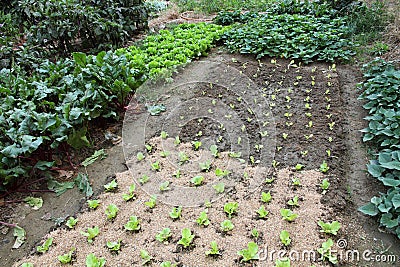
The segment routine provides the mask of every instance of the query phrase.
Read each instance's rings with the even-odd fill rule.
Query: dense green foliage
[[[198,12],[213,13],[225,10],[232,10],[241,9],[259,11],[264,11],[274,0],[249,0],[245,1],[241,0],[173,0],[177,4],[181,11],[186,11],[190,10]]]
[[[101,52],[96,55],[86,55],[80,52],[73,53],[73,58],[58,61],[54,63],[46,61],[37,66],[33,74],[29,75],[16,66],[12,69],[1,69],[0,74],[0,96],[2,100],[0,108],[0,130],[1,134],[0,143],[0,180],[2,184],[10,183],[14,178],[26,175],[33,170],[32,166],[41,170],[52,166],[51,153],[40,153],[57,148],[66,143],[75,148],[79,148],[90,145],[87,135],[87,125],[88,121],[101,117],[105,118],[116,117],[118,112],[123,110],[128,101],[128,96],[146,80],[150,77],[178,65],[186,63],[192,59],[205,53],[222,34],[224,30],[222,26],[202,24],[189,24],[179,26],[170,31],[165,30],[154,36],[148,36],[139,47],[135,46],[115,51]],[[36,152],[35,158],[30,156]]]
[[[366,101],[364,108],[370,113],[366,118],[369,123],[367,128],[363,129],[364,135],[363,140],[374,146],[376,152],[375,159],[370,161],[368,168],[369,173],[389,188],[388,192],[377,197],[372,198],[370,203],[359,209],[366,214],[373,216],[379,216],[381,225],[396,233],[400,239],[400,135],[400,93],[399,89],[400,83],[400,70],[393,65],[378,58],[364,67],[366,81],[359,84],[359,86],[363,91],[359,99]]]
[[[354,53],[352,49],[353,44],[348,38],[349,30],[344,19],[340,18],[331,18],[328,16],[315,17],[311,15],[293,15],[283,14],[281,15],[261,15],[257,18],[250,21],[245,24],[234,27],[225,33],[223,39],[229,50],[233,52],[236,51],[246,54],[255,54],[259,58],[265,56],[300,59],[307,63],[315,60],[332,62],[336,59],[341,59],[348,60]]]

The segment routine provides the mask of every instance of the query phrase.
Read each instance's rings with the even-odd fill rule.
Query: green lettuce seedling
[[[325,160],[324,160],[322,164],[320,166],[320,170],[323,174],[324,173],[328,172],[329,168],[329,167]]]
[[[211,162],[212,161],[208,160],[207,161],[203,163],[199,163],[200,170],[204,172],[209,172],[209,171],[211,168]]]
[[[161,151],[160,154],[161,157],[164,158],[165,158],[170,155],[170,152],[168,151]]]
[[[87,237],[87,241],[88,243],[92,243],[94,238],[98,235],[100,231],[98,227],[98,226],[93,227],[95,228],[87,228],[87,232],[82,232],[81,230],[81,234],[86,237]]]
[[[292,180],[292,185],[295,186],[301,186],[301,183],[299,178],[298,177],[294,177]]]
[[[323,230],[319,230],[322,232],[334,235],[338,235],[337,234],[341,227],[341,225],[338,221],[334,221],[331,223],[324,223],[323,221],[319,221],[318,224],[322,229]]]
[[[145,250],[141,249],[143,250],[140,250],[140,256],[142,259],[142,265],[144,265],[149,264],[152,259],[152,258],[149,253]]]
[[[161,267],[176,267],[177,265],[178,264],[173,264],[169,261],[165,261],[161,263],[160,266]]]
[[[323,179],[323,180],[320,186],[323,190],[322,194],[325,194],[328,189],[329,189],[330,183],[328,178],[327,178]]]
[[[139,182],[142,186],[143,185],[149,181],[150,177],[148,175],[144,174],[140,179],[139,177]]]
[[[326,242],[322,243],[321,247],[317,249],[317,252],[321,254],[322,260],[327,260],[333,264],[337,264],[338,262],[338,260],[336,256],[334,255],[332,255],[332,251],[331,249],[333,245],[333,243],[332,239],[329,238]]]
[[[260,236],[260,235],[257,229],[255,228],[251,230],[251,236],[256,239]]]
[[[228,216],[228,218],[232,218],[233,214],[237,213],[238,205],[238,203],[236,202],[229,202],[224,205],[224,211]]]
[[[107,218],[111,220],[115,218],[119,209],[118,208],[116,205],[112,204],[111,204],[106,208],[105,213],[107,216]]]
[[[291,210],[287,209],[281,209],[280,212],[283,219],[290,222],[294,221],[298,216],[298,214],[293,213]]]
[[[264,205],[262,205],[257,211],[258,215],[260,219],[266,219],[268,214],[270,213],[266,210]]]
[[[304,165],[300,164],[296,164],[295,169],[297,171],[299,171],[303,169],[304,167]]]
[[[132,231],[139,231],[141,227],[140,225],[140,221],[137,216],[130,216],[130,218],[128,222],[124,225],[125,230]]]
[[[177,169],[173,174],[173,176],[177,177],[175,178],[180,178],[181,174],[181,173],[180,169]]]
[[[275,263],[275,267],[288,267],[292,266],[290,264],[290,259],[288,258],[284,258],[282,259],[277,259]]]
[[[259,260],[258,249],[258,245],[254,242],[249,242],[247,246],[249,248],[238,251],[237,254],[242,257],[241,262],[247,262],[251,260]]]
[[[53,239],[54,238],[48,238],[43,244],[42,246],[37,246],[36,250],[38,251],[36,252],[42,253],[42,254],[48,251],[50,246],[52,245]]]
[[[161,183],[159,187],[159,190],[163,192],[163,191],[167,191],[170,190],[169,184],[171,183],[168,181],[164,181],[166,182]]]
[[[106,245],[109,250],[111,251],[118,252],[120,250],[121,246],[121,240],[117,240],[119,241],[107,241]]]
[[[87,200],[88,205],[90,209],[95,209],[100,205],[100,201],[98,200]]]
[[[104,267],[106,260],[103,258],[98,258],[92,253],[86,257],[86,267]]]
[[[180,218],[181,217],[182,207],[183,206],[178,206],[180,207],[173,207],[171,213],[170,211],[169,215],[173,220],[176,220]]]
[[[176,136],[174,141],[174,145],[177,146],[181,143],[179,136]]]
[[[202,211],[199,216],[196,220],[197,224],[200,226],[207,226],[211,223],[210,222],[208,218],[207,212],[206,211]]]
[[[290,206],[294,206],[299,207],[298,200],[298,196],[294,196],[293,199],[291,199],[286,203]]]
[[[136,158],[137,156],[137,159],[139,162],[143,160],[145,157],[143,153],[142,152],[138,152]]]
[[[221,255],[219,251],[218,246],[216,241],[211,241],[210,245],[211,249],[211,250],[205,252],[206,255],[209,256],[214,256]]]
[[[152,196],[151,196],[150,200],[146,202],[145,201],[145,205],[151,209],[153,209],[156,205],[156,201],[157,197],[154,195]]]
[[[280,233],[280,239],[282,244],[286,246],[289,246],[291,242],[290,236],[288,231],[284,230],[283,229]]]
[[[210,146],[210,151],[212,155],[216,158],[219,158],[220,157],[220,153],[218,152],[218,148],[217,146],[213,144],[213,145]]]
[[[182,165],[187,162],[189,161],[189,159],[188,155],[187,155],[183,152],[179,152],[178,154],[179,160],[179,164]]]
[[[195,151],[199,150],[200,146],[201,148],[202,143],[203,142],[197,141],[193,141],[192,144]]]
[[[145,147],[148,153],[151,153],[152,152],[153,146],[150,144],[146,144]]]
[[[232,222],[229,220],[224,220],[220,225],[223,232],[227,232],[233,230],[234,226]]]
[[[135,195],[135,191],[136,187],[135,184],[131,184],[129,188],[128,194],[124,193],[122,196],[122,198],[126,201],[128,201],[134,199]]]
[[[224,177],[229,175],[231,173],[227,170],[223,170],[218,168],[215,170],[215,175],[218,177]]]
[[[75,217],[69,217],[69,218],[66,223],[66,226],[71,229],[74,228],[75,224],[76,225],[78,221],[78,219],[73,218]]]
[[[115,179],[113,180],[109,183],[105,184],[104,187],[106,191],[107,192],[111,192],[115,191],[118,187],[118,184]]]
[[[183,228],[181,232],[181,238],[178,242],[178,244],[182,245],[185,248],[189,247],[193,241],[193,240],[195,236],[193,235],[192,234],[190,229],[186,228]]]
[[[72,248],[68,253],[61,255],[60,255],[57,257],[60,263],[65,264],[71,263],[73,255],[74,255],[75,249],[76,248]]]
[[[272,197],[270,191],[266,192],[268,193],[262,192],[261,197],[261,201],[265,203],[269,203],[272,199]]]
[[[160,136],[162,139],[166,139],[168,137],[168,133],[166,131],[162,131],[160,135]]]
[[[170,228],[163,228],[156,236],[156,240],[160,242],[166,244],[164,243],[168,243],[168,240],[172,235]]]
[[[191,179],[191,183],[196,186],[200,186],[203,182],[204,181],[204,177],[202,176],[196,176]]]
[[[160,171],[161,169],[160,163],[161,162],[157,161],[151,164],[152,170],[156,171]]]
[[[225,187],[224,183],[220,182],[222,183],[220,183],[213,185],[214,190],[215,189],[217,193],[223,193],[225,189]]]
[[[241,156],[241,152],[229,152],[228,155],[229,157],[236,158],[240,158]]]

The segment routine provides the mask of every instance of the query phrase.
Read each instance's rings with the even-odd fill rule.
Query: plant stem
[[[5,226],[13,228],[18,227],[18,225],[14,224],[7,223],[2,221],[0,221],[0,224],[5,225]]]

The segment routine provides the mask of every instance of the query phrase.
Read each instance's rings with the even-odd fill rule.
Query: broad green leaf
[[[83,173],[78,173],[78,174],[74,181],[80,190],[80,191],[85,193],[86,197],[89,197],[93,195],[93,190],[90,184],[87,174]]]
[[[49,190],[53,190],[56,194],[58,196],[59,196],[64,193],[69,189],[71,189],[74,187],[75,183],[76,182],[61,182],[63,183],[53,180],[49,180],[48,183],[48,188]]]
[[[379,212],[377,207],[373,203],[369,203],[369,204],[363,206],[358,209],[358,210],[367,215],[374,216],[378,214],[378,212]]]
[[[15,238],[16,236],[16,239],[12,248],[15,249],[19,248],[25,241],[26,239],[26,233],[24,229],[18,226],[15,226],[13,234]]]
[[[107,157],[107,155],[104,150],[105,149],[101,149],[96,151],[95,151],[93,155],[85,159],[81,164],[82,166],[86,167],[91,164],[95,162],[98,158],[103,159]]]
[[[33,197],[26,197],[24,200],[25,202],[31,206],[33,210],[37,210],[41,208],[43,205],[43,199],[40,197],[37,198]]]
[[[87,58],[85,53],[79,52],[74,52],[73,54],[72,52],[73,58],[74,60],[76,65],[82,68],[86,67],[87,62]]]

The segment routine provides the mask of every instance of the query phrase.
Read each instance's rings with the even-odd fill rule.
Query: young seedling
[[[142,186],[143,185],[149,181],[150,177],[148,175],[144,174],[143,176],[139,178],[139,182]]]
[[[240,145],[242,140],[243,139],[239,136],[237,139],[237,144]]]
[[[106,208],[105,213],[106,214],[108,219],[110,220],[114,219],[117,215],[118,210],[119,210],[117,206],[113,204],[111,204]]]
[[[60,263],[65,264],[71,263],[72,261],[73,256],[75,252],[75,248],[72,248],[68,253],[61,255],[60,255],[57,257]]]
[[[198,141],[193,141],[192,144],[195,151],[198,151],[202,144],[202,142]]]
[[[168,242],[168,240],[172,235],[170,228],[163,228],[156,236],[156,240],[160,242],[161,243],[167,244]]]
[[[268,193],[262,192],[261,195],[261,201],[265,203],[269,203],[272,199],[272,197],[270,191],[266,192]]]
[[[118,186],[118,184],[115,179],[110,182],[104,185],[104,187],[107,193],[108,192],[112,192],[117,190]]]
[[[240,158],[241,156],[241,152],[229,152],[228,155],[229,157],[236,158]]]
[[[160,136],[162,139],[166,139],[168,137],[168,133],[166,131],[162,131],[160,135]]]
[[[105,265],[106,261],[104,258],[98,258],[92,253],[86,257],[86,267],[103,267]]]
[[[292,185],[295,186],[301,186],[301,182],[299,178],[298,177],[294,177],[292,180]]]
[[[332,131],[335,124],[335,122],[330,122],[329,124],[328,122],[329,129]]]
[[[338,262],[338,260],[336,256],[334,255],[332,255],[332,251],[331,249],[333,245],[333,243],[332,239],[329,238],[326,242],[322,243],[321,247],[317,249],[317,252],[321,254],[322,260],[327,260],[333,264],[337,264]]]
[[[287,203],[289,206],[298,207],[299,207],[298,200],[298,196],[294,196],[292,200],[291,198]]]
[[[310,121],[309,121],[307,126],[306,124],[306,128],[312,128],[313,127],[313,123],[314,122]]]
[[[95,199],[96,200],[87,200],[87,201],[89,208],[94,210],[95,209],[100,205],[100,201]]]
[[[171,188],[169,187],[170,183],[169,181],[166,181],[164,182],[159,185],[159,190],[162,192],[170,190]]]
[[[236,202],[229,202],[224,205],[224,211],[228,216],[228,218],[232,218],[233,214],[237,213],[238,205],[238,203]]]
[[[229,175],[231,173],[227,170],[222,170],[218,168],[215,170],[215,175],[218,177],[224,177]]]
[[[288,231],[284,230],[283,229],[280,233],[280,237],[281,243],[285,246],[289,246],[291,242],[290,236]]]
[[[305,138],[308,142],[313,136],[313,134],[309,134],[311,135],[304,135]]]
[[[320,166],[320,171],[323,173],[327,173],[329,169],[329,167],[325,160],[324,160]]]
[[[193,240],[195,236],[194,236],[189,228],[183,228],[181,232],[181,238],[178,242],[178,244],[182,245],[185,248],[189,247],[193,241]]]
[[[229,231],[233,230],[234,227],[233,223],[229,220],[224,220],[220,225],[223,232],[225,232],[225,233]]]
[[[241,262],[247,262],[251,260],[259,260],[258,249],[258,245],[254,242],[249,242],[247,246],[247,249],[244,249],[237,252],[238,255],[241,256]]]
[[[282,133],[282,136],[284,140],[286,140],[288,136],[288,134],[286,133]]]
[[[176,136],[174,141],[174,145],[177,146],[181,143],[179,136]]]
[[[180,178],[181,177],[181,173],[180,169],[177,169],[172,175],[177,178]]]
[[[211,161],[209,160],[205,161],[207,162],[199,163],[200,171],[205,172],[209,172],[211,168]]]
[[[221,255],[219,251],[218,246],[216,241],[211,241],[210,245],[211,249],[211,250],[205,252],[206,255],[209,256],[216,256]]]
[[[140,256],[142,259],[142,265],[146,265],[150,263],[152,259],[152,258],[149,253],[145,250],[141,249],[140,252]]]
[[[98,227],[98,226],[93,227],[95,228],[87,228],[87,232],[82,232],[81,230],[81,234],[86,237],[87,237],[87,241],[88,243],[92,243],[94,239],[100,232],[99,228]]]
[[[50,246],[52,245],[53,239],[54,238],[49,238],[42,244],[44,245],[38,246],[36,248],[37,252],[42,253],[42,254],[48,251]]]
[[[298,216],[298,214],[294,213],[289,209],[281,209],[280,211],[282,218],[283,219],[289,222],[293,222]]]
[[[191,179],[191,182],[194,186],[198,186],[202,185],[203,181],[204,181],[204,177],[202,176],[196,176]]]
[[[182,207],[183,206],[178,206],[180,207],[173,207],[170,213],[169,214],[170,217],[174,220],[176,220],[180,218],[181,217]]]
[[[177,265],[178,264],[173,264],[169,261],[165,261],[161,263],[160,266],[161,267],[176,267]]]
[[[78,221],[78,219],[76,219],[73,217],[69,217],[69,218],[66,223],[66,226],[71,229],[74,228]]]
[[[156,205],[156,201],[157,197],[154,195],[152,196],[151,196],[150,200],[146,202],[145,201],[145,205],[151,209],[153,209]]]
[[[109,250],[113,252],[118,252],[121,248],[121,240],[117,240],[119,241],[107,241],[106,245]]]
[[[261,206],[260,207],[257,211],[258,215],[258,217],[261,219],[266,219],[269,213],[265,208],[265,206],[263,205]]]
[[[273,168],[277,168],[280,163],[281,162],[279,162],[275,160],[272,161],[272,166]]]
[[[146,144],[145,147],[147,152],[150,153],[152,152],[153,146],[150,144]]]
[[[157,161],[151,164],[152,170],[156,171],[160,171],[161,169],[160,163],[161,162]]]
[[[189,161],[189,159],[188,155],[187,155],[183,152],[179,152],[178,156],[179,158],[179,164],[182,165],[187,162]]]
[[[220,153],[218,151],[218,147],[215,145],[211,145],[210,147],[210,151],[212,155],[216,158],[219,158],[220,157]]]
[[[275,267],[291,267],[290,263],[290,259],[288,258],[284,258],[280,259],[277,259],[275,263]],[[312,265],[311,267],[313,267]]]
[[[274,177],[270,178],[267,177],[265,180],[266,185],[267,184],[270,184],[274,182],[275,178]]]
[[[143,153],[142,152],[138,152],[136,158],[137,156],[137,159],[139,162],[143,160],[145,157]]]
[[[207,226],[211,223],[210,222],[208,218],[207,212],[206,211],[202,211],[199,216],[196,220],[196,223],[200,226]]]
[[[128,231],[139,231],[141,227],[140,225],[140,221],[137,216],[130,216],[130,218],[128,222],[124,225],[124,229]]]
[[[323,191],[322,194],[326,194],[327,190],[329,189],[330,183],[328,178],[324,178],[326,179],[323,179],[320,186]]]
[[[305,166],[301,164],[296,164],[295,169],[297,171],[298,171],[302,170]]]
[[[331,151],[329,148],[327,151],[326,149],[327,156],[330,157],[331,157]]]
[[[213,187],[216,191],[216,192],[220,194],[224,192],[225,188],[225,184],[221,182],[222,183],[220,183],[213,185]]]
[[[161,157],[164,158],[165,158],[170,155],[170,152],[168,151],[161,151],[160,154]]]
[[[338,235],[337,234],[341,227],[341,225],[338,221],[334,221],[331,223],[324,223],[323,221],[319,221],[318,224],[318,225],[323,229],[319,231],[322,232],[329,234],[336,235]]]
[[[203,134],[202,130],[201,132],[200,130],[196,135],[197,137],[201,137]],[[210,110],[209,108],[209,113],[212,114],[211,108]],[[210,111],[211,111],[211,112],[210,113]]]

